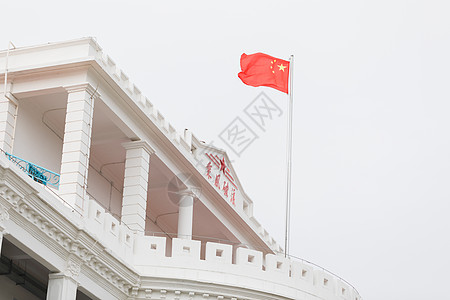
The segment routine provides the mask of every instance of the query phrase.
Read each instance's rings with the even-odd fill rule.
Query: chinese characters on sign
[[[208,162],[207,167],[206,165],[207,171],[207,178],[210,179],[212,178],[211,173],[212,166],[211,162]]]
[[[205,154],[210,160],[206,166],[206,172],[205,176],[221,193],[234,207],[236,205],[235,200],[235,195],[237,188],[235,181],[229,169],[226,165],[224,156],[221,160],[217,155],[206,153]],[[213,168],[214,164],[217,168]]]

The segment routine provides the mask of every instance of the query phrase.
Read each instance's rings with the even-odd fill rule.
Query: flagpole
[[[287,165],[286,188],[286,211],[285,222],[285,257],[289,255],[290,231],[290,218],[291,196],[291,187],[292,153],[292,138],[293,108],[293,79],[294,61],[294,57],[292,54],[289,59],[290,63],[289,68],[289,82],[288,105],[288,118],[287,125],[288,129],[287,140],[287,152],[286,159]]]

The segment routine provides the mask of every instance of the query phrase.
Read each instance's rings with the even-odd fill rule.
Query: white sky
[[[381,0],[375,1],[350,0],[280,1],[87,1],[72,1],[3,1],[1,11],[0,48],[7,48],[8,39],[21,46],[93,36],[130,78],[179,131],[189,127],[201,140],[226,148],[216,136],[237,116],[244,118],[243,110],[262,90],[285,111],[287,96],[275,90],[245,86],[237,77],[241,53],[263,52],[285,59],[295,54],[294,154],[291,253],[312,261],[338,274],[355,286],[366,300],[415,300],[448,298],[450,259],[449,231],[450,227],[450,119],[448,115],[450,108],[450,1]],[[269,123],[267,132],[256,132],[260,137],[239,158],[230,153],[246,191],[255,203],[255,216],[282,245],[284,236],[285,114]]]

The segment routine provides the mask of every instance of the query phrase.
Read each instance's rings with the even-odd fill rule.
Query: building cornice
[[[29,46],[21,47],[17,47],[9,50],[12,57],[14,54],[31,52],[35,51],[39,51],[41,49],[54,49],[63,47],[79,45],[90,44],[94,47],[100,52],[101,48],[98,44],[93,37],[84,37],[81,38],[60,42],[47,43],[43,44]],[[7,49],[2,49],[0,52],[0,57],[6,56],[7,53]]]

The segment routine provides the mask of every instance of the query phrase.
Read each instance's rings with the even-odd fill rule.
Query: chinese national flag
[[[248,55],[242,54],[240,59],[241,71],[238,76],[242,81],[245,84],[256,87],[261,86],[265,86],[277,89],[285,93],[288,93],[289,72],[289,61],[276,58],[262,53],[257,53]]]

